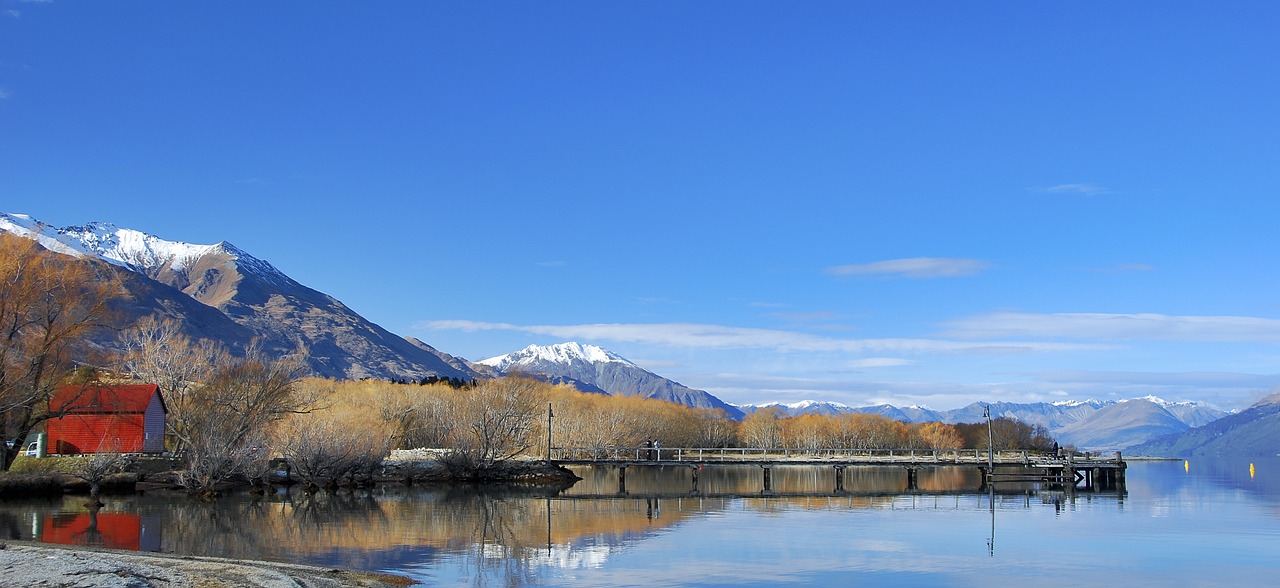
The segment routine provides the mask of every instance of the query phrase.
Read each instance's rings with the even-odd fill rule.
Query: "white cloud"
[[[690,323],[618,324],[552,325],[521,325],[463,320],[442,320],[419,323],[418,328],[428,330],[457,330],[469,332],[499,330],[517,331],[569,340],[614,341],[707,349],[771,349],[778,352],[832,352],[855,353],[880,352],[911,353],[958,353],[997,354],[1045,351],[1070,351],[1102,348],[1094,345],[1035,342],[976,342],[915,338],[877,338],[855,339],[824,337],[799,332]]]
[[[1068,183],[1032,189],[1037,192],[1052,194],[1072,194],[1088,196],[1093,196],[1111,193],[1111,190],[1101,186],[1085,183]]]
[[[1280,343],[1280,320],[1264,318],[1233,316],[1174,316],[1158,314],[1127,314],[1071,313],[1049,314],[999,312],[961,319],[947,323],[945,336],[970,339],[1045,338],[1061,337],[1078,339]]]
[[[851,363],[851,367],[857,368],[893,367],[898,366],[914,364],[914,361],[900,358],[878,357],[872,357],[855,360]]]
[[[841,276],[883,276],[918,279],[928,279],[944,277],[958,277],[976,274],[984,270],[990,265],[986,261],[958,258],[935,258],[919,257],[879,261],[870,263],[835,266],[825,269],[826,273]]]

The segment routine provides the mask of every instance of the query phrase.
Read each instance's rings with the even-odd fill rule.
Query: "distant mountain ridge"
[[[531,345],[519,351],[482,360],[478,364],[489,367],[501,375],[522,373],[554,378],[566,378],[615,395],[640,396],[697,407],[724,410],[731,418],[740,419],[744,414],[737,408],[704,391],[693,389],[653,373],[618,355],[597,346],[568,342],[549,346]]]
[[[1270,457],[1280,455],[1280,393],[1273,393],[1243,411],[1228,415],[1199,427],[1154,438],[1127,448],[1125,452],[1129,454],[1185,458],[1206,456],[1217,457]]]
[[[985,420],[984,411],[990,406],[992,418],[1008,417],[1028,424],[1044,426],[1060,443],[1093,450],[1115,450],[1171,433],[1180,432],[1215,421],[1228,413],[1199,402],[1171,402],[1152,396],[1120,401],[1100,401],[1096,400],[1025,403],[996,402],[992,403],[975,402],[957,409],[939,411],[920,406],[898,407],[886,404],[858,407],[829,402],[806,401],[790,404],[774,403],[738,406],[747,414],[766,408],[781,409],[784,415],[860,413],[875,414],[907,422],[979,423]]]
[[[190,337],[218,340],[234,350],[243,349],[256,337],[269,352],[286,353],[301,345],[308,351],[308,367],[313,375],[343,379],[418,379],[430,376],[468,380],[477,376],[464,362],[398,336],[363,318],[334,298],[301,284],[266,262],[224,241],[210,246],[171,241],[107,223],[91,223],[57,229],[25,215],[0,213],[0,231],[37,240],[45,248],[75,257],[109,263],[125,269],[125,287],[132,296],[121,304],[126,323],[151,314],[177,319]]]

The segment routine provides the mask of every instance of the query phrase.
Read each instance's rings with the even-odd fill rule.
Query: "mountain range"
[[[418,380],[429,377],[466,380],[520,373],[555,383],[570,384],[585,392],[648,397],[697,407],[719,409],[735,419],[764,408],[777,408],[787,415],[808,414],[872,413],[908,422],[974,423],[983,421],[987,404],[977,402],[955,410],[939,411],[920,406],[898,407],[890,405],[855,407],[829,402],[734,406],[704,391],[669,380],[601,347],[570,342],[547,346],[531,346],[519,351],[473,363],[441,351],[418,339],[398,336],[364,318],[333,297],[302,285],[269,263],[225,242],[205,246],[173,241],[107,223],[93,223],[56,229],[26,215],[0,213],[0,231],[34,239],[47,249],[82,259],[86,263],[107,263],[127,271],[119,272],[129,296],[116,302],[125,325],[149,315],[178,320],[187,336],[220,341],[234,352],[257,340],[265,351],[284,354],[304,347],[311,375],[340,379]],[[1153,439],[1194,433],[1207,425],[1245,429],[1246,418],[1267,420],[1272,404],[1263,404],[1224,419],[1227,413],[1196,402],[1173,403],[1151,397],[1122,401],[1075,401],[1048,403],[990,403],[992,417],[1008,417],[1045,427],[1060,443],[1091,449],[1121,449]],[[1210,441],[1168,441],[1180,452],[1190,443],[1214,451]]]
[[[1193,457],[1233,457],[1273,456],[1280,455],[1280,393],[1274,393],[1262,399],[1247,409],[1224,417],[1200,427],[1179,433],[1160,436],[1129,448],[1125,451],[1133,454],[1188,458]]]
[[[1216,421],[1228,413],[1199,402],[1171,402],[1152,396],[1142,398],[1118,401],[1100,401],[1096,400],[1025,403],[994,402],[988,403],[975,402],[957,409],[940,411],[918,406],[898,407],[886,404],[860,407],[854,407],[838,403],[807,401],[791,404],[774,403],[739,407],[747,414],[766,408],[779,409],[785,415],[813,414],[870,413],[908,422],[978,423],[985,421],[985,410],[989,405],[992,418],[1008,417],[1028,424],[1041,425],[1060,443],[1090,450],[1120,450],[1159,436],[1180,433]]]

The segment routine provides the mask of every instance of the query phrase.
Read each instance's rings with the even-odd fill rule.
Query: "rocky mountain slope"
[[[630,396],[642,396],[696,407],[724,410],[731,418],[739,419],[744,415],[739,409],[702,390],[696,390],[657,375],[616,354],[595,346],[570,342],[548,346],[532,345],[516,352],[479,361],[481,365],[489,366],[499,374],[523,373],[570,379],[612,394]]]
[[[289,352],[300,345],[308,351],[308,366],[314,375],[343,379],[417,379],[428,377],[472,379],[476,376],[464,362],[395,335],[367,320],[332,297],[300,284],[267,262],[257,258],[227,242],[207,246],[162,240],[155,236],[102,223],[56,229],[24,215],[0,214],[0,231],[37,239],[47,249],[81,258],[107,262],[127,270],[125,284],[131,296],[123,308],[125,325],[149,313],[180,320],[189,336],[222,341],[235,351],[257,337],[269,352]]]

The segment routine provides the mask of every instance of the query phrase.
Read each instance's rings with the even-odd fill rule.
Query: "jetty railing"
[[[806,462],[868,462],[901,463],[923,462],[985,464],[990,460],[998,464],[1021,464],[1060,461],[1066,458],[1049,452],[1029,450],[1001,450],[990,453],[985,449],[930,449],[910,448],[888,449],[806,448],[762,448],[648,447],[552,447],[550,454],[552,461],[581,463],[600,462],[688,462],[713,463]],[[1072,454],[1078,459],[1094,457],[1088,454]]]

